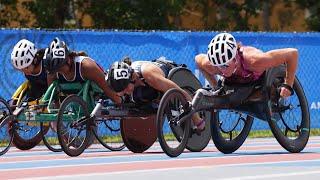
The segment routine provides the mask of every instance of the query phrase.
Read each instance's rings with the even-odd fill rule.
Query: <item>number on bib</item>
[[[115,69],[114,72],[114,79],[117,80],[124,79],[128,79],[130,78],[130,74],[128,69]]]

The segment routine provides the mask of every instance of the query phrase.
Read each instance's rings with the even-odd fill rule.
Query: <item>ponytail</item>
[[[130,67],[132,63],[131,59],[127,56],[121,61],[129,65]]]
[[[39,49],[36,53],[33,61],[33,65],[37,66],[37,65],[41,64],[40,63],[43,59],[45,55],[45,49]]]
[[[79,56],[88,56],[88,54],[86,52],[82,51],[77,52],[73,51],[71,52],[70,52],[68,56],[69,56],[70,59],[74,59],[74,57]]]

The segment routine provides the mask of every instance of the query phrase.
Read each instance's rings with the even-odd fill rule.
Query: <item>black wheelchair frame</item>
[[[173,157],[179,156],[183,151],[188,140],[188,136],[190,127],[190,119],[194,113],[201,111],[211,111],[211,132],[212,138],[218,150],[224,153],[231,153],[237,150],[243,144],[249,133],[253,122],[254,117],[268,122],[272,132],[280,145],[290,152],[300,152],[306,145],[309,137],[310,129],[310,118],[308,104],[301,85],[297,77],[295,79],[293,88],[295,93],[293,96],[298,96],[299,104],[296,106],[301,109],[301,124],[292,128],[285,121],[283,114],[295,107],[292,104],[286,105],[282,103],[284,101],[279,94],[279,89],[283,83],[285,75],[285,66],[278,67],[269,69],[264,75],[261,80],[250,84],[242,85],[229,85],[223,84],[221,88],[214,92],[204,89],[199,89],[196,93],[191,103],[186,101],[183,95],[178,91],[174,89],[167,92],[161,100],[157,114],[158,130],[158,136],[161,147],[168,156]],[[222,135],[221,123],[219,120],[219,111],[225,109],[240,114],[238,121],[244,121],[244,126],[240,131],[239,135],[233,139],[231,133],[229,139]],[[170,124],[175,127],[179,127],[184,128],[184,136],[179,137],[180,145],[174,148],[170,147],[162,134],[161,124],[165,121],[165,117],[169,117]],[[173,117],[168,111],[173,108],[179,109],[180,115]],[[285,130],[280,129],[278,123],[283,122]],[[172,104],[173,99],[178,106],[173,107]],[[293,138],[291,134],[298,134],[298,138]],[[277,114],[280,118],[276,119],[272,117]],[[260,96],[255,96],[258,91]],[[246,114],[246,118],[241,116]],[[232,128],[230,132],[234,130]]]

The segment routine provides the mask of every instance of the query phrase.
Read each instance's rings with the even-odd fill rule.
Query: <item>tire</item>
[[[97,127],[93,132],[97,140],[106,148],[112,151],[120,151],[124,149],[126,147],[125,146],[122,140],[120,128],[120,121],[118,120],[100,120],[102,121],[96,120],[96,127]]]
[[[9,122],[1,126],[0,129],[0,156],[4,154],[10,149],[12,141],[13,141],[13,135],[11,129],[11,123]],[[0,124],[7,116],[12,114],[9,104],[2,98],[0,98]]]
[[[124,143],[127,148],[132,152],[137,153],[141,153],[145,151],[151,147],[153,145],[157,138],[157,133],[156,126],[155,117],[154,115],[146,118],[135,117],[129,118],[131,119],[123,118],[120,121],[120,123],[121,135]]]
[[[274,136],[282,147],[288,151],[292,153],[297,153],[302,151],[305,147],[308,141],[310,133],[310,115],[307,100],[302,87],[297,77],[296,77],[293,84],[294,94],[290,97],[286,99],[282,99],[277,97],[272,96],[272,92],[270,92],[270,99],[268,105],[271,113],[272,113],[268,122],[272,132]],[[284,80],[277,78],[273,83],[271,90],[275,91]],[[295,120],[296,117],[301,118],[299,123]],[[289,114],[293,114],[289,120],[288,119],[287,115],[291,115]]]
[[[36,146],[41,142],[42,138],[42,136],[40,128],[40,124],[38,123],[30,125],[28,124],[31,122],[21,121],[17,120],[14,124],[14,128],[12,129],[13,137],[14,135],[13,143],[18,149],[23,150],[27,150],[31,149]]]
[[[178,67],[171,70],[167,78],[174,82],[180,87],[186,91],[192,96],[195,92],[197,90],[202,87],[201,83],[189,69],[181,67]],[[200,111],[202,112],[198,112],[203,119],[204,119],[206,124],[205,127],[204,131],[201,132],[201,134],[192,133],[188,140],[186,147],[189,151],[195,152],[199,152],[203,150],[208,144],[209,143],[211,138],[210,125],[211,114],[210,112]]]
[[[211,122],[210,122],[212,114],[208,111],[199,111],[201,112],[197,112],[202,119],[205,120],[205,129],[199,134],[192,132],[190,136],[186,145],[186,149],[187,149],[192,152],[201,152],[208,144],[211,138],[211,133],[210,126]],[[191,96],[192,97],[193,97],[196,90],[190,87],[182,87],[182,89],[189,93]],[[183,132],[180,130],[176,130],[178,131],[174,133],[176,133]],[[191,124],[193,125],[192,121]]]
[[[15,146],[17,148],[21,150],[27,150],[31,149],[36,146],[41,142],[42,138],[40,123],[36,122],[28,121],[22,121],[16,120],[14,123],[14,127],[12,130],[12,132],[14,136],[13,142],[12,142]],[[20,104],[16,104],[16,102],[12,101],[10,103],[13,107],[12,111],[14,111],[15,107],[21,105],[22,101],[25,101],[26,95],[26,91],[22,96],[22,98]],[[22,85],[20,87],[24,85],[22,83]]]
[[[213,141],[217,149],[221,152],[227,154],[232,153],[241,147],[241,146],[244,142],[249,134],[253,123],[254,118],[250,116],[246,115],[242,118],[242,114],[235,111],[226,110],[222,110],[219,112],[220,111],[212,113],[211,122],[211,133]],[[227,117],[228,118],[223,118],[223,117],[226,113]],[[231,126],[227,128],[227,127],[230,123]],[[228,121],[223,121],[223,120],[227,120]]]
[[[41,122],[40,125],[41,126],[42,140],[44,144],[50,151],[55,152],[61,152],[63,151],[58,141],[57,134],[50,125],[51,124],[47,125],[43,122]],[[52,140],[55,138],[56,135],[56,140]],[[52,142],[52,141],[57,141],[53,143]],[[54,133],[54,136],[51,136],[53,135]],[[58,144],[55,143],[57,142]]]
[[[160,102],[159,107],[157,113],[157,128],[158,134],[157,132],[159,142],[161,147],[166,154],[171,157],[176,157],[180,155],[184,150],[188,141],[190,135],[191,125],[191,119],[188,119],[184,122],[179,125],[175,123],[180,119],[176,119],[181,116],[182,112],[188,112],[189,104],[184,95],[177,89],[169,89],[163,96]],[[182,132],[178,132],[179,128]],[[168,134],[167,130],[168,131],[172,130]],[[173,148],[169,145],[172,144]],[[177,142],[171,142],[175,140]]]
[[[91,128],[90,125],[90,121],[86,120],[90,115],[86,104],[81,98],[75,95],[71,95],[64,99],[61,105],[58,113],[57,126],[57,130],[59,142],[63,150],[67,155],[72,156],[78,156],[83,153],[86,148],[87,148],[88,142],[92,136]],[[81,119],[85,120],[79,125],[73,124]]]

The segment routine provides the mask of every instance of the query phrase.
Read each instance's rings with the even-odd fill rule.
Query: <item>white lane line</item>
[[[177,158],[151,160],[137,161],[133,161],[127,162],[129,161],[121,162],[117,162],[93,163],[80,164],[60,165],[55,165],[44,167],[36,167],[37,169],[62,168],[67,167],[80,167],[84,166],[97,165],[101,166],[103,165],[122,164],[142,163],[149,162],[161,162],[166,161],[170,162],[171,161],[175,161],[194,160],[208,159],[208,158],[212,159],[223,158],[221,159],[234,158],[240,158],[243,156],[225,156],[223,157],[207,157],[184,159],[175,159]],[[316,161],[320,161],[320,159],[316,160],[291,160],[283,161],[271,162],[251,163],[237,163],[231,164],[217,165],[199,166],[202,167],[206,167],[225,166],[244,166],[251,165],[270,164],[286,163],[303,162]],[[35,167],[32,167],[28,168],[21,168],[15,169],[17,168],[11,169],[0,169],[0,172],[13,171],[18,171],[23,170],[34,169]],[[191,168],[193,167],[180,167],[182,168],[177,168],[180,169]],[[262,156],[260,155],[250,155],[250,157],[255,156]],[[133,172],[137,171],[141,171],[139,170],[134,170]],[[284,154],[287,155],[291,155],[289,154]],[[170,169],[172,168],[168,168],[166,169]],[[273,154],[276,155],[278,154]],[[132,171],[127,171],[130,172]]]
[[[314,174],[319,174],[320,176],[320,170],[318,171],[310,171],[302,172],[286,173],[271,174],[265,175],[260,175],[246,176],[230,178],[221,178],[217,180],[244,180],[259,179],[274,178],[285,177],[298,176],[302,176]],[[296,179],[296,178],[297,177],[293,178]]]
[[[211,168],[218,167],[229,167],[255,165],[276,164],[283,163],[287,163],[316,162],[320,162],[320,158],[319,160],[306,160],[286,161],[272,162],[250,163],[239,163],[220,165],[197,166],[193,167],[186,167],[168,168],[152,169],[144,170],[140,170],[118,171],[114,172],[98,173],[79,174],[64,175],[36,177],[28,178],[21,178],[24,180],[30,179],[34,180],[45,179],[58,179],[56,178],[63,179],[74,178],[79,177],[80,179],[84,177],[101,176],[113,175],[122,174],[120,175],[128,174],[128,175],[132,174],[141,173],[160,172],[164,171],[165,173],[169,173],[168,171],[186,170],[195,169]],[[320,174],[320,170],[318,171],[310,171],[295,173],[272,174],[266,175],[260,175],[248,176],[229,178],[222,178],[218,180],[240,180],[265,178],[278,177],[292,176],[299,175],[316,174]]]
[[[210,157],[204,156],[206,157],[189,157],[188,159],[184,158],[175,158],[159,159],[149,160],[151,159],[133,161],[113,162],[109,162],[97,163],[97,162],[81,164],[75,164],[63,165],[61,162],[61,165],[54,165],[43,167],[36,167],[20,168],[4,169],[0,169],[0,172],[7,171],[25,170],[32,169],[36,169],[34,168],[41,169],[55,168],[66,167],[77,167],[95,165],[99,165],[118,164],[123,164],[140,163],[151,162],[176,161],[194,160],[209,159],[215,159],[219,158],[221,159],[240,158],[248,155],[228,155],[226,156],[222,156]],[[82,157],[84,158],[74,159],[78,161],[82,159],[99,159],[102,157]],[[49,160],[36,160],[32,161],[26,161],[29,163],[34,162],[51,161]],[[262,156],[260,154],[250,155],[250,157],[258,156]],[[9,163],[4,163],[7,164],[15,164],[18,162],[11,162]],[[151,155],[145,155],[148,156],[154,156],[154,154],[149,154]],[[109,158],[113,158],[118,156],[112,156]],[[63,159],[66,160],[71,160],[69,159]],[[164,155],[163,153],[162,156]],[[266,154],[269,155],[271,154]],[[273,154],[276,155],[278,154]],[[286,155],[288,154],[283,154]]]
[[[187,155],[180,159],[175,158],[161,159],[157,159],[141,161],[130,161],[120,162],[100,163],[96,163],[96,165],[105,164],[130,163],[140,162],[157,161],[165,161],[193,159],[221,158],[225,159],[226,158],[239,158],[249,156],[251,157],[254,156],[279,155],[278,153],[284,153],[280,155],[292,155],[289,153],[285,153],[288,151],[280,150],[273,154],[267,153],[271,151],[274,153],[275,149],[263,149],[262,153],[260,148],[257,150],[239,150],[234,153],[229,155],[225,155],[218,151],[200,152],[194,152],[195,155],[203,153],[207,154],[218,155],[218,156],[211,157],[205,156],[206,157],[193,156],[189,157]],[[107,161],[109,159],[118,158],[123,159],[133,157],[141,158],[148,157],[152,156],[157,158],[165,155],[164,153],[154,154],[148,154],[148,150],[145,154],[125,154],[127,153],[122,154],[112,155],[113,152],[108,152],[98,153],[95,155],[103,155],[106,153],[111,153],[106,156],[101,156],[79,157],[70,157],[64,154],[57,155],[62,157],[61,158],[53,159],[31,160],[25,161],[27,160],[21,160],[6,162],[1,163],[5,164],[28,163],[39,163],[49,161],[68,161],[72,160],[77,161],[81,160],[104,159]],[[51,165],[44,168],[56,167],[77,166],[81,165],[73,164],[75,165],[70,164],[71,165],[65,165],[61,166],[55,165]],[[28,168],[16,168],[14,169],[0,169],[0,171],[6,171],[17,170],[30,169]],[[95,165],[92,163],[86,163],[85,165]],[[304,152],[310,152],[312,148],[308,148],[309,151],[303,151]],[[258,154],[249,154],[257,151]],[[58,156],[53,154],[49,156]],[[40,168],[38,167],[32,167],[35,168]],[[27,157],[32,157],[31,155]]]

